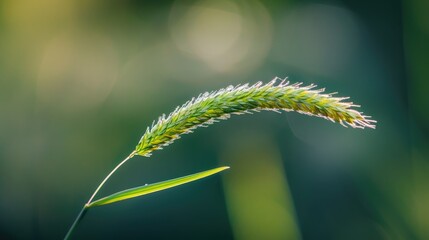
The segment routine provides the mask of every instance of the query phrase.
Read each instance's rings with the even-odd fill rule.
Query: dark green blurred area
[[[329,92],[339,91],[339,96],[350,96],[352,101],[362,106],[360,110],[378,121],[377,130],[344,128],[331,122],[294,113],[277,114],[269,112],[233,117],[229,120],[196,131],[153,155],[150,159],[136,157],[117,172],[100,193],[99,197],[127,188],[190,174],[223,165],[230,165],[231,169],[213,177],[155,194],[90,210],[76,230],[74,239],[429,239],[429,99],[428,95],[429,63],[429,2],[425,0],[397,1],[340,1],[160,1],[148,4],[142,1],[2,0],[0,7],[0,239],[61,239],[84,203],[101,180],[117,163],[131,152],[146,128],[158,117],[202,92],[243,83],[267,82],[275,77],[288,77],[291,82],[315,83]]]

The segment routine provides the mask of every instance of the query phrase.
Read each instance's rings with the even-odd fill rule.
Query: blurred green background
[[[127,188],[181,176],[223,165],[232,166],[227,172],[182,187],[90,210],[75,232],[74,239],[429,239],[429,88],[429,20],[427,0],[395,0],[243,1],[160,1],[149,3],[136,0],[37,0],[0,0],[0,239],[61,239],[84,203],[101,180],[117,163],[131,152],[146,128],[158,117],[202,92],[215,90],[231,84],[267,82],[275,77],[288,77],[291,82],[314,83],[362,105],[362,111],[378,120],[377,130],[350,129],[331,122],[294,113],[279,114],[267,112],[233,118],[186,136],[148,159],[136,156],[116,173],[100,193],[99,197]]]

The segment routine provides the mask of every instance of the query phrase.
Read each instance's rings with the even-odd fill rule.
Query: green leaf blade
[[[168,189],[194,181],[207,177],[225,170],[230,168],[227,166],[223,167],[220,167],[205,171],[185,176],[156,183],[150,184],[145,185],[121,191],[100,199],[86,205],[86,209],[87,208],[105,205],[137,197]]]

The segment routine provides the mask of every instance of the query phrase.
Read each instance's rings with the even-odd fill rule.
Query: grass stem
[[[70,239],[71,235],[72,235],[73,231],[77,225],[84,216],[87,211],[87,209],[86,204],[81,210],[80,212],[73,223],[66,235],[64,239],[65,240],[66,240]]]
[[[77,225],[84,216],[87,211],[89,206],[96,195],[106,182],[113,174],[115,172],[126,162],[130,159],[136,155],[136,151],[134,151],[115,167],[103,180],[96,189],[92,195],[82,209],[79,214],[76,218],[66,235],[64,239],[65,240],[69,239],[73,231]]]
[[[117,165],[105,178],[100,184],[94,192],[86,204],[87,205],[89,205],[92,201],[95,196],[105,183],[113,174],[118,169],[126,162],[134,156],[135,156],[136,152],[134,150],[130,155]]]

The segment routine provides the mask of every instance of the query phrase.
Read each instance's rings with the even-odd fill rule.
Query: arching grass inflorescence
[[[212,92],[206,92],[178,107],[171,113],[167,116],[163,115],[147,129],[136,147],[135,154],[143,156],[150,156],[152,152],[163,147],[168,145],[180,137],[180,135],[192,132],[195,128],[206,126],[223,119],[228,119],[231,114],[243,114],[262,110],[281,111],[296,111],[300,113],[324,118],[333,122],[337,122],[346,127],[350,126],[354,128],[375,128],[376,121],[353,108],[360,107],[350,102],[344,102],[349,97],[334,97],[334,93],[329,94],[323,93],[325,89],[315,89],[317,85],[301,86],[301,83],[290,84],[286,79],[275,78],[275,79],[266,84],[259,82],[250,86],[248,84],[232,86]]]

